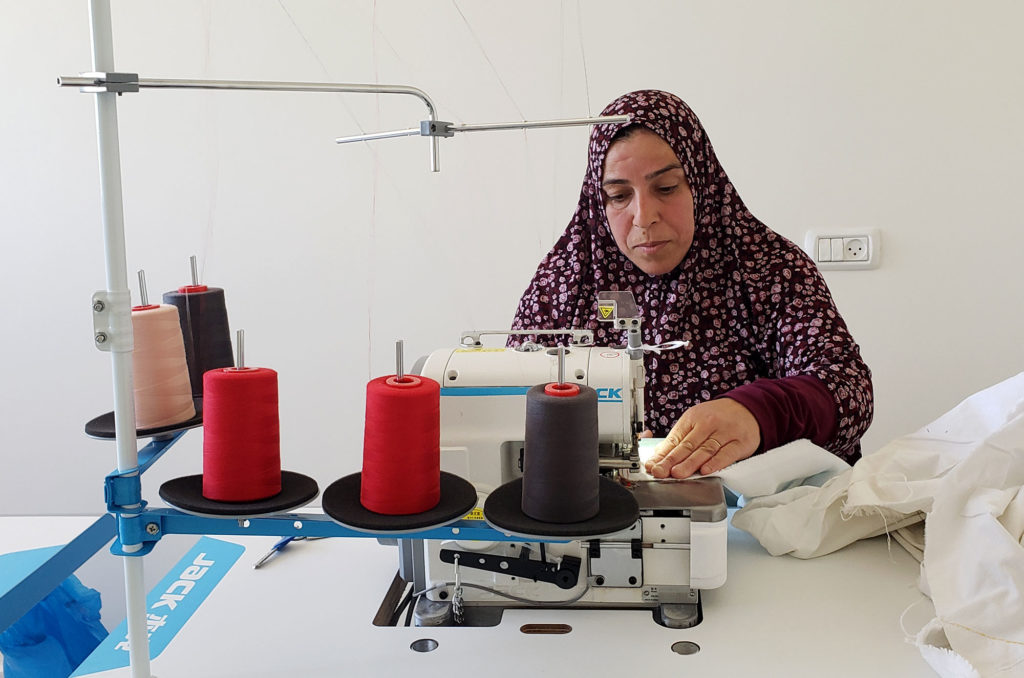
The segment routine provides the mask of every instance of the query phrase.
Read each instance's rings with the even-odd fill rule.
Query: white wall
[[[884,263],[879,270],[825,275],[875,375],[877,420],[864,441],[868,451],[927,422],[967,395],[1024,368],[1021,265],[1024,234],[1015,199],[1023,182],[1024,54],[1016,44],[1024,7],[1013,2],[669,2],[486,2],[194,0],[155,4],[116,0],[113,5],[116,67],[150,77],[403,83],[421,87],[435,99],[442,119],[470,123],[594,114],[619,93],[647,86],[674,91],[700,114],[731,177],[754,214],[798,243],[807,229],[881,228]],[[442,173],[428,173],[426,141],[414,138],[336,147],[334,136],[411,126],[423,116],[418,101],[403,98],[350,95],[149,91],[119,98],[129,271],[145,268],[153,297],[188,280],[188,255],[198,254],[204,283],[225,287],[232,327],[247,329],[247,362],[279,370],[284,467],[317,477],[322,487],[360,466],[364,384],[393,368],[393,340],[406,338],[408,359],[454,342],[465,328],[506,327],[535,265],[567,222],[577,196],[585,162],[586,130],[465,134],[441,143]],[[112,408],[109,357],[92,348],[90,294],[104,285],[92,98],[54,85],[56,76],[90,70],[86,1],[0,1],[0,143],[0,209],[4,246],[0,384],[0,513],[100,513],[102,476],[114,466],[113,444],[85,439],[83,422]],[[188,434],[143,480],[150,502],[163,479],[201,471],[201,432]]]

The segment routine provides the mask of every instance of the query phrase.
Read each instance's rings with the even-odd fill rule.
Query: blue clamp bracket
[[[153,516],[148,512],[144,512],[138,515],[127,516],[117,515],[117,536],[110,548],[111,553],[118,556],[144,556],[151,552],[163,534],[159,516]],[[140,546],[136,550],[128,551],[123,544],[134,544]]]
[[[117,521],[117,537],[109,550],[115,555],[128,556],[142,556],[148,554],[162,535],[160,516],[150,516],[146,510],[147,503],[141,499],[141,487],[140,470],[136,468],[122,473],[115,471],[105,477],[104,495],[108,512],[114,515]],[[142,545],[138,550],[126,551],[124,544]]]
[[[149,553],[164,534],[162,516],[146,509],[147,503],[142,500],[141,475],[147,470],[175,443],[187,432],[182,430],[165,437],[154,439],[140,450],[138,456],[138,467],[121,472],[116,470],[105,476],[104,495],[107,509],[117,520],[117,537],[110,549],[113,554],[123,556],[142,556]],[[141,546],[136,550],[126,551],[125,544]]]
[[[122,472],[115,471],[107,475],[104,482],[104,498],[108,512],[118,514],[138,514],[143,511],[146,503],[142,499],[142,494],[140,474],[140,470],[137,468]]]

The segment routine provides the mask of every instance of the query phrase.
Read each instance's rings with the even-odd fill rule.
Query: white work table
[[[722,588],[703,592],[703,622],[690,630],[669,630],[655,624],[649,611],[597,610],[508,610],[499,626],[488,628],[374,627],[372,621],[397,569],[397,548],[379,545],[374,539],[331,539],[294,543],[257,571],[251,566],[276,540],[271,537],[215,537],[247,547],[237,562],[151,667],[156,676],[224,677],[249,676],[449,676],[456,672],[484,671],[489,678],[558,673],[576,676],[650,675],[845,676],[897,675],[902,677],[935,676],[914,647],[905,642],[899,617],[921,597],[917,588],[918,564],[897,544],[882,537],[860,542],[832,555],[808,561],[770,555],[748,534],[729,528],[728,581]],[[519,628],[526,623],[568,623],[573,631],[562,635],[526,635]],[[0,552],[34,546],[14,537],[13,518],[3,519]],[[931,613],[928,602],[915,606],[903,622],[914,631]],[[679,655],[670,648],[676,641],[689,641],[701,647],[695,655]],[[437,649],[425,654],[409,648],[414,641],[427,638],[437,641]],[[91,675],[107,677],[131,675],[126,668]],[[147,579],[163,575],[147,564]],[[21,519],[35,524],[54,519]]]

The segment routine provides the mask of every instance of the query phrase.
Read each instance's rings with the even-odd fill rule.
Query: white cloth
[[[914,639],[929,665],[945,678],[965,676],[1024,676],[1024,413],[1024,377],[1023,373],[972,396],[919,432],[896,440],[819,487],[799,487],[751,501],[733,517],[733,525],[754,535],[772,555],[788,553],[803,559],[826,554],[860,539],[925,521],[921,590],[932,599],[936,616]],[[898,541],[921,547],[920,528],[899,533]]]
[[[849,464],[829,452],[807,440],[797,440],[768,452],[745,459],[707,476],[697,474],[691,477],[720,477],[727,488],[746,499],[775,494],[789,488],[804,485],[819,485],[835,475],[849,469]],[[642,461],[646,461],[663,438],[640,439],[638,454]]]

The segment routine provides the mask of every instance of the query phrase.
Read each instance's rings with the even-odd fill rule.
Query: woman
[[[646,355],[646,427],[666,439],[647,463],[647,471],[658,478],[706,474],[796,439],[808,438],[851,463],[860,457],[860,439],[872,419],[871,375],[814,264],[799,248],[761,223],[747,210],[718,161],[702,125],[687,105],[672,94],[650,90],[630,93],[610,103],[602,115],[631,114],[629,124],[595,126],[591,134],[588,167],[578,206],[566,231],[541,263],[517,310],[512,329],[590,328],[598,345],[622,344],[622,335],[597,321],[597,292],[605,290],[631,290],[642,315],[645,345],[688,339],[688,348]]]

